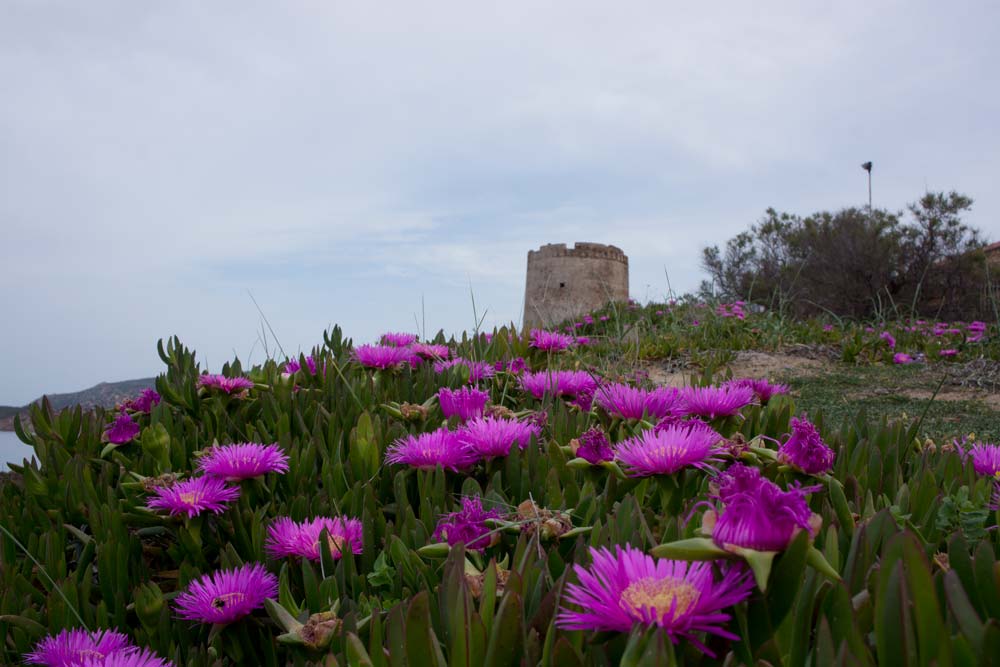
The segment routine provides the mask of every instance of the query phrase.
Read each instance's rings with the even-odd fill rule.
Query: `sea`
[[[8,470],[7,462],[13,462],[20,465],[25,458],[29,459],[33,456],[34,452],[33,448],[21,442],[13,431],[0,431],[0,471]]]

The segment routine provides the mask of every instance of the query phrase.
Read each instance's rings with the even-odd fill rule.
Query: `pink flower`
[[[711,430],[688,428],[678,425],[656,430],[648,430],[615,446],[615,458],[625,466],[629,475],[635,477],[673,474],[686,467],[709,468],[716,460],[713,455],[719,440],[718,434]]]
[[[327,533],[327,543],[333,560],[339,560],[346,550],[358,555],[363,551],[363,534],[361,522],[357,519],[340,517],[319,517],[301,522],[297,522],[288,517],[280,517],[269,527],[265,548],[270,558],[300,557],[319,562],[321,556],[320,539],[324,529]]]
[[[557,352],[565,350],[572,346],[574,341],[573,337],[555,332],[535,329],[530,332],[531,341],[529,346],[547,352]]]
[[[444,539],[450,545],[464,543],[467,549],[481,552],[490,546],[490,540],[488,535],[493,529],[488,520],[502,518],[502,513],[498,509],[484,510],[480,497],[464,497],[460,500],[463,508],[459,511],[440,515],[433,537],[437,540]]]
[[[941,357],[955,357],[958,353],[958,349],[942,349],[939,353]]]
[[[92,633],[82,629],[64,629],[57,635],[45,637],[35,645],[34,650],[24,656],[26,663],[56,667],[72,667],[88,656],[103,658],[117,654],[136,650],[126,635],[117,631],[103,630]]]
[[[245,397],[250,389],[254,386],[253,380],[243,377],[237,377],[231,378],[218,374],[205,374],[198,377],[198,386],[217,390],[223,393],[240,397]]]
[[[507,456],[515,445],[521,449],[527,447],[533,437],[538,438],[542,429],[534,423],[508,419],[486,417],[468,421],[457,433],[458,440],[466,449],[478,459]]]
[[[699,640],[702,633],[738,641],[737,636],[724,628],[731,616],[721,611],[747,599],[754,585],[748,569],[731,566],[717,579],[713,563],[658,560],[629,545],[624,548],[616,545],[613,553],[604,548],[590,548],[592,564],[589,568],[574,564],[573,569],[579,582],[566,584],[563,602],[578,606],[580,612],[564,605],[560,608],[556,621],[557,627],[568,630],[628,632],[635,626],[659,626],[675,644],[684,638],[690,641],[702,652],[715,657]]]
[[[189,518],[200,515],[204,510],[218,514],[225,510],[227,503],[239,497],[240,493],[239,487],[228,486],[222,479],[215,477],[197,477],[176,483],[171,486],[159,486],[152,491],[154,497],[148,500],[147,505],[149,509],[157,509],[168,510],[171,515],[186,514]]]
[[[451,368],[459,366],[464,366],[469,369],[469,383],[477,383],[485,379],[492,378],[496,372],[494,368],[487,362],[474,362],[457,356],[456,358],[448,361],[435,361],[433,367],[435,373],[440,374]]]
[[[408,348],[389,345],[360,345],[354,349],[354,356],[360,364],[368,368],[384,370],[400,367],[403,363],[411,363],[416,355]]]
[[[140,426],[134,422],[129,414],[123,411],[118,416],[113,423],[108,426],[104,432],[105,441],[115,444],[123,444],[131,441],[140,433]]]
[[[624,384],[608,384],[597,389],[594,396],[598,404],[610,414],[621,418],[638,420],[646,417],[660,419],[676,413],[680,406],[680,392],[674,388],[662,387],[652,390],[641,389]]]
[[[816,487],[802,488],[794,487],[784,492],[771,481],[761,477],[759,469],[737,464],[732,466],[721,476],[719,496],[723,506],[712,527],[712,539],[720,548],[739,547],[762,551],[783,551],[800,530],[808,530],[813,535],[815,530],[811,522],[812,517],[805,495]]]
[[[778,451],[778,460],[794,467],[809,475],[819,475],[831,472],[836,454],[822,439],[816,426],[804,418],[797,418],[791,417],[792,433]]]
[[[271,472],[283,473],[287,471],[289,458],[277,443],[266,445],[255,443],[239,443],[212,447],[198,460],[198,466],[204,473],[232,481],[259,477]]]
[[[407,347],[417,342],[417,336],[412,334],[405,333],[387,332],[381,336],[380,341],[381,345],[388,345],[398,347]]]
[[[786,394],[790,391],[788,385],[782,384],[772,384],[765,379],[743,378],[730,380],[723,386],[744,387],[750,388],[754,393],[757,399],[762,405],[768,403],[773,396],[781,394]]]
[[[720,387],[686,387],[682,393],[682,403],[685,414],[701,417],[711,420],[720,417],[726,417],[734,415],[754,400],[754,391],[748,387],[730,386]]]
[[[385,462],[392,464],[402,464],[421,469],[433,469],[440,465],[445,469],[456,471],[467,468],[475,463],[476,457],[474,453],[469,452],[459,440],[457,434],[443,428],[432,432],[406,436],[393,442],[386,451]]]
[[[410,346],[410,350],[419,357],[429,360],[441,360],[449,358],[451,351],[447,345],[439,344],[431,344],[417,343]]]
[[[913,362],[915,360],[910,355],[902,352],[898,352],[893,355],[893,360],[894,364],[905,365]]]
[[[189,585],[175,600],[175,606],[181,618],[205,623],[224,625],[244,617],[263,606],[266,599],[276,597],[278,592],[278,577],[268,572],[260,563],[249,563],[241,567],[230,570],[220,570],[200,578]]]
[[[461,421],[482,417],[486,403],[489,401],[490,396],[488,392],[470,387],[465,387],[457,390],[453,390],[445,387],[438,391],[438,402],[446,419],[457,415]]]

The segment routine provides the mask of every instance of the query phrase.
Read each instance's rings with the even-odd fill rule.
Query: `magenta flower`
[[[145,389],[134,399],[128,399],[121,404],[122,409],[145,413],[149,413],[153,407],[159,404],[161,400],[161,396],[153,389]]]
[[[408,348],[389,345],[360,345],[354,349],[354,354],[357,361],[364,367],[384,370],[398,367],[405,363],[410,363],[416,355]]]
[[[943,349],[938,353],[942,357],[955,357],[958,353],[958,349]]]
[[[469,380],[470,383],[477,383],[485,379],[492,378],[496,372],[492,365],[487,362],[477,362],[464,359],[465,358],[458,357],[447,361],[435,361],[433,367],[435,373],[440,374],[451,368],[458,366],[464,366],[468,368],[470,373]]]
[[[199,376],[197,382],[198,386],[216,390],[230,395],[245,396],[249,389],[254,386],[253,380],[243,377],[238,377],[230,378],[220,374],[205,374]]]
[[[494,363],[494,369],[498,372],[506,371],[516,376],[526,369],[527,365],[525,361],[522,357],[518,357],[509,361],[500,360]]]
[[[605,461],[610,461],[614,459],[614,453],[605,433],[597,428],[591,428],[580,435],[577,440],[579,444],[576,455],[594,465],[597,465]]]
[[[380,341],[381,345],[388,345],[398,347],[407,347],[417,342],[418,338],[416,335],[406,333],[388,332],[381,336]]]
[[[542,429],[533,423],[508,419],[487,417],[468,421],[457,433],[459,442],[478,459],[507,456],[515,444],[523,450],[530,442],[532,437],[539,437]]]
[[[529,346],[545,352],[559,352],[567,349],[573,345],[574,339],[572,336],[545,330],[535,329],[530,332],[530,341]]]
[[[893,360],[894,364],[905,365],[913,362],[914,361],[913,357],[908,354],[900,352],[894,353]]]
[[[301,363],[297,358],[286,360],[284,372],[288,374],[292,374],[296,373],[302,369]],[[306,367],[308,368],[309,374],[316,375],[317,371],[317,364],[313,356],[305,356]]]
[[[462,422],[475,418],[482,417],[486,403],[489,401],[490,396],[488,392],[470,387],[466,387],[456,390],[441,388],[437,394],[439,404],[446,419],[457,415]]]
[[[581,607],[581,612],[564,606],[560,608],[556,621],[558,627],[569,630],[628,632],[636,625],[659,626],[675,644],[686,638],[708,655],[715,657],[697,638],[700,633],[712,634],[732,640],[739,638],[724,628],[731,616],[721,611],[746,599],[755,586],[748,570],[741,567],[728,567],[719,579],[715,577],[713,563],[658,560],[629,545],[624,548],[616,545],[613,553],[604,548],[590,548],[592,563],[589,569],[577,564],[573,568],[580,583],[567,583],[563,601]]]
[[[327,541],[331,556],[338,561],[346,550],[359,555],[363,547],[363,535],[361,522],[357,519],[338,517],[319,517],[301,522],[296,522],[288,517],[280,517],[269,527],[265,547],[270,558],[297,557],[317,561],[321,558],[320,541],[323,530],[327,530]]]
[[[598,386],[597,380],[590,373],[583,371],[554,371],[548,370],[532,373],[525,373],[521,378],[522,388],[538,399],[542,399],[545,395],[558,396],[577,397],[581,395],[592,397]]]
[[[140,433],[140,426],[134,422],[129,414],[123,411],[117,417],[114,422],[108,426],[104,432],[104,439],[108,442],[115,444],[123,444],[131,441]]]
[[[818,475],[827,473],[832,470],[835,454],[833,450],[824,443],[817,428],[805,418],[796,418],[791,418],[792,432],[784,444],[780,446],[778,453],[778,460],[792,466],[809,475]]]
[[[229,482],[258,477],[271,472],[287,473],[289,457],[285,454],[277,443],[266,445],[258,443],[237,443],[212,447],[198,460],[198,466],[205,474],[223,478]]]
[[[470,467],[476,461],[476,456],[467,450],[458,439],[457,434],[442,428],[432,432],[406,436],[395,441],[387,449],[385,459],[389,464],[403,464],[420,469],[432,469],[439,465],[448,470],[456,471]]]
[[[980,443],[972,446],[967,452],[967,456],[971,456],[973,463],[973,467],[976,473],[982,475],[1000,479],[1000,445],[985,443]]]
[[[762,477],[758,469],[737,464],[729,468],[720,478],[719,497],[723,504],[722,512],[710,515],[707,524],[713,540],[720,548],[727,549],[734,547],[746,548],[761,551],[783,551],[799,531],[806,530],[813,536],[819,528],[813,525],[812,516],[806,500],[806,494],[818,487],[799,488],[795,486],[784,492],[774,483]]]
[[[879,338],[887,343],[890,350],[894,349],[896,345],[896,339],[887,331],[883,331],[879,336]]]
[[[441,360],[449,358],[451,351],[447,345],[439,344],[429,344],[417,343],[410,346],[410,350],[415,354],[423,359],[436,360]]]
[[[594,397],[598,404],[610,414],[624,419],[663,418],[674,413],[679,406],[680,396],[677,389],[665,387],[649,390],[638,388],[625,384],[609,384],[601,387],[596,391]]]
[[[714,431],[676,426],[669,426],[660,430],[648,430],[617,445],[615,449],[615,458],[625,466],[629,475],[636,477],[666,474],[672,474],[686,467],[694,467],[706,469],[716,460],[713,456],[719,437]]]
[[[494,529],[486,520],[502,518],[502,513],[498,509],[484,510],[480,497],[464,497],[460,500],[463,508],[459,511],[440,515],[433,537],[439,541],[444,540],[450,545],[464,543],[467,549],[481,552],[491,545],[489,533]]]
[[[762,378],[758,379],[752,378],[738,378],[728,382],[723,386],[746,387],[751,389],[759,402],[763,405],[768,403],[773,396],[781,394],[787,394],[789,391],[789,386],[784,384],[772,384],[766,379]]]
[[[117,631],[103,630],[91,633],[83,629],[64,629],[57,635],[45,637],[37,643],[32,651],[24,656],[26,663],[44,665],[51,667],[73,667],[86,657],[91,656],[101,659],[122,652],[135,650],[127,636]]]
[[[80,661],[72,663],[73,667],[173,667],[174,663],[168,660],[163,659],[147,649],[136,649],[115,653],[102,658],[89,654]]]
[[[168,487],[161,486],[154,489],[154,497],[148,500],[147,505],[149,509],[169,510],[170,515],[186,514],[189,518],[200,515],[204,510],[218,514],[225,510],[227,503],[238,498],[240,494],[239,487],[229,486],[219,477],[204,476],[185,480]]]
[[[228,624],[250,614],[263,606],[265,599],[276,597],[278,592],[278,578],[267,571],[263,565],[258,563],[248,563],[236,569],[218,571],[201,577],[189,585],[186,591],[176,597],[175,606],[180,618],[213,624]]]
[[[721,417],[726,417],[734,415],[754,400],[754,391],[747,387],[723,386],[721,387],[688,387],[683,390],[681,402],[685,414],[701,417],[711,420]]]

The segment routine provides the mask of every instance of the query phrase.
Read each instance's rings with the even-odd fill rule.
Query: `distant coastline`
[[[25,406],[0,406],[0,431],[14,431],[14,419],[18,414],[22,415],[22,420],[26,419],[31,406],[40,402],[47,397],[54,410],[59,411],[79,405],[88,411],[98,407],[110,408],[129,398],[133,397],[143,390],[155,387],[155,377],[114,382],[103,382],[82,391],[58,394],[48,394],[35,400]]]

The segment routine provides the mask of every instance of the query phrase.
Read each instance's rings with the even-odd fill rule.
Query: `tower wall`
[[[628,260],[622,250],[614,246],[592,243],[577,242],[571,249],[564,244],[549,244],[528,252],[524,316],[523,320],[525,328],[551,327],[567,319],[575,318],[606,305],[609,301],[624,302],[628,301]]]

